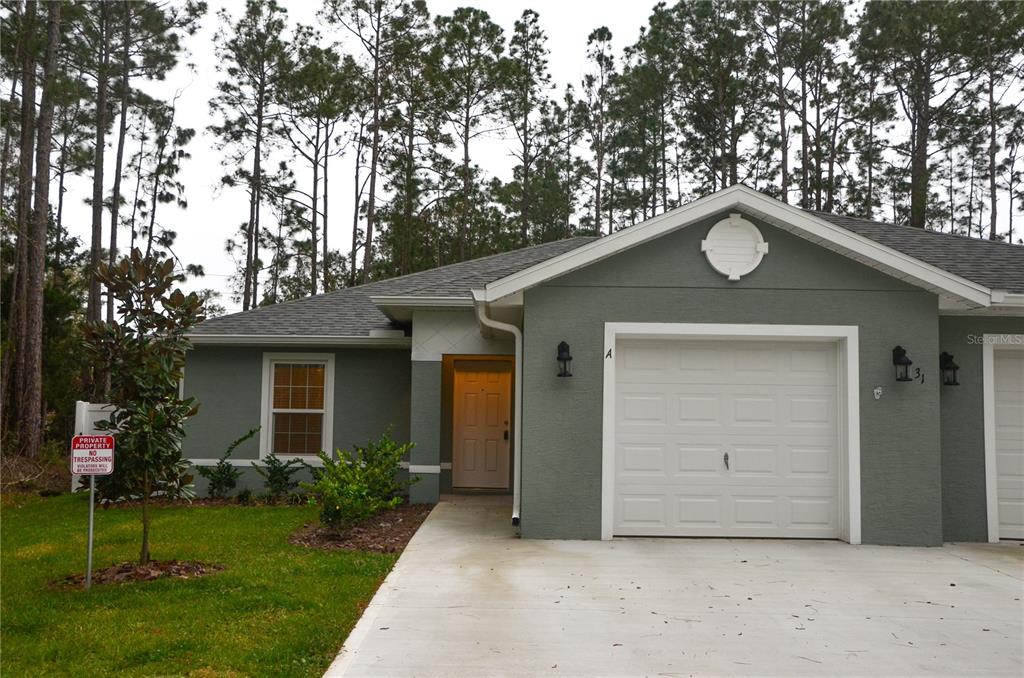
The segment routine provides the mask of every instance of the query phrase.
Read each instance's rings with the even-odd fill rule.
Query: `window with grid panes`
[[[271,453],[281,457],[308,455],[315,455],[323,449],[323,436],[325,409],[325,384],[326,364],[320,363],[274,362],[272,366],[271,423],[272,428]]]

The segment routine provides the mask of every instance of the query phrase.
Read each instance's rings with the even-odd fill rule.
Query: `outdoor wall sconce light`
[[[895,367],[896,381],[903,382],[908,382],[912,380],[909,374],[909,367],[913,364],[912,360],[908,357],[905,349],[900,346],[895,346],[892,351],[893,359],[893,363]]]
[[[954,356],[945,351],[940,354],[940,369],[942,376],[942,384],[950,386],[959,385],[958,376],[959,365],[954,362]]]
[[[561,341],[558,346],[557,351],[557,359],[559,366],[558,377],[571,377],[572,375],[570,369],[572,358],[570,352],[570,348],[567,342]]]

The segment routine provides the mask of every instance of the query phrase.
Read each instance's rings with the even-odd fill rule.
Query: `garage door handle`
[[[729,455],[727,451],[726,453],[724,453],[723,459],[726,470],[729,470]]]

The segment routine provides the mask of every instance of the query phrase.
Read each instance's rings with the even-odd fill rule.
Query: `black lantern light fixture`
[[[940,353],[940,369],[942,376],[942,381],[943,385],[952,386],[959,385],[958,376],[959,365],[954,360],[954,356],[947,352]]]
[[[895,367],[896,381],[905,382],[913,381],[909,375],[909,367],[913,364],[912,360],[908,357],[905,349],[901,346],[897,346],[892,349],[893,363]]]
[[[558,377],[571,377],[572,375],[570,369],[572,358],[570,351],[570,347],[567,342],[561,341],[558,346],[557,351],[557,359],[559,366]]]

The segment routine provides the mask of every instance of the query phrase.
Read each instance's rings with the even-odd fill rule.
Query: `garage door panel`
[[[837,538],[838,534],[838,429],[837,358],[834,344],[738,342],[697,342],[672,340],[621,342],[617,352],[616,408],[629,401],[633,408],[624,416],[616,415],[615,534],[659,536],[741,536]],[[642,410],[646,405],[656,409],[653,414]]]
[[[789,459],[788,470],[791,475],[807,477],[813,476],[830,478],[835,476],[836,470],[833,465],[837,457],[836,449],[828,447],[814,447],[793,446],[789,447]]]
[[[996,488],[999,534],[1001,538],[1024,539],[1024,350],[1010,348],[994,350],[994,392],[995,454],[997,481]]]
[[[774,477],[779,471],[779,461],[780,451],[778,445],[754,445],[732,444],[730,454],[730,467],[731,475],[736,477],[769,475]]]
[[[658,528],[664,525],[667,519],[666,504],[666,497],[660,494],[656,495],[650,494],[639,494],[621,496],[620,503],[621,515],[623,524],[629,526],[633,529],[647,529]]]

